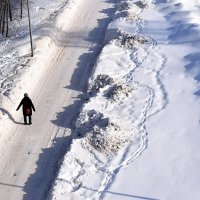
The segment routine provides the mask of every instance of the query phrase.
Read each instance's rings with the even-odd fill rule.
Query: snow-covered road
[[[104,38],[104,33],[114,10],[112,0],[98,1],[100,0],[85,0],[80,3],[78,10],[72,19],[66,19],[67,26],[63,28],[64,32],[59,33],[58,40],[54,43],[50,43],[50,48],[54,48],[56,52],[55,56],[50,55],[45,64],[49,66],[40,79],[40,81],[34,85],[34,90],[30,96],[36,108],[36,113],[33,114],[33,124],[30,126],[25,126],[21,124],[22,118],[15,120],[7,113],[13,121],[12,128],[0,141],[1,150],[0,157],[0,199],[18,200],[22,199],[27,200],[36,200],[44,199],[47,194],[55,175],[56,167],[58,162],[62,157],[65,151],[63,147],[71,143],[70,131],[74,117],[78,114],[78,110],[82,102],[79,96],[81,92],[85,88],[91,67],[94,63],[97,55],[100,51],[102,42]]]

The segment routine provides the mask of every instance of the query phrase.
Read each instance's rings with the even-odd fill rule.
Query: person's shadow
[[[10,120],[14,122],[16,124],[18,124],[22,125],[25,123],[18,122],[14,119],[12,115],[5,109],[4,108],[0,108],[0,110],[3,114],[8,116]]]

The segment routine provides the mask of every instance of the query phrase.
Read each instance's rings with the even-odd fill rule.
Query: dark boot
[[[24,123],[26,126],[27,122],[27,116],[24,115]]]
[[[29,118],[29,125],[32,124],[32,120],[30,115]]]

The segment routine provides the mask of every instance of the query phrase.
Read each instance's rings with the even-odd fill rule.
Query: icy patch
[[[116,84],[110,88],[106,94],[106,96],[108,99],[112,99],[114,101],[121,101],[123,100],[132,94],[133,88],[131,86],[124,84]]]
[[[115,154],[129,142],[130,142],[130,135],[125,132],[121,127],[114,123],[108,118],[105,118],[102,113],[100,113],[94,110],[92,110],[88,111],[82,112],[77,122],[78,127],[76,131],[76,135],[79,137],[85,137],[82,141],[82,146],[90,151],[96,150],[97,151],[105,155],[113,155]]]
[[[105,74],[102,74],[98,75],[95,79],[95,80],[90,81],[88,90],[90,94],[96,94],[100,89],[106,87],[104,86],[110,85],[115,82],[114,81],[110,76],[109,76]]]

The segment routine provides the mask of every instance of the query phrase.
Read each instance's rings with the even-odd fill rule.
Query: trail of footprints
[[[130,52],[129,54],[133,64],[129,71],[123,78],[131,85],[135,87],[134,89],[122,83],[117,85],[114,80],[110,77],[106,75],[100,75],[94,80],[90,84],[89,91],[89,95],[96,95],[101,88],[107,88],[109,92],[105,93],[115,106],[119,106],[123,102],[123,98],[128,97],[131,93],[136,88],[141,88],[145,91],[146,95],[145,103],[140,115],[137,129],[140,143],[137,149],[133,151],[131,149],[133,144],[128,140],[124,152],[121,156],[120,163],[116,164],[112,163],[112,161],[108,161],[106,163],[98,157],[94,151],[86,145],[85,147],[90,153],[93,158],[90,167],[87,165],[81,164],[78,162],[82,169],[82,171],[79,176],[70,180],[70,185],[73,186],[73,192],[81,188],[89,188],[84,181],[88,170],[91,167],[93,172],[98,173],[104,176],[103,180],[101,182],[97,192],[90,198],[83,191],[82,197],[88,199],[94,199],[96,200],[103,199],[104,193],[112,184],[116,175],[122,167],[129,165],[143,153],[147,147],[148,143],[148,132],[145,123],[147,118],[159,112],[166,107],[168,102],[167,95],[164,85],[161,80],[160,75],[161,72],[165,66],[166,60],[164,56],[158,55],[161,61],[153,72],[157,88],[156,90],[159,94],[163,100],[154,112],[149,115],[149,111],[152,107],[155,96],[155,89],[149,86],[134,80],[133,76],[135,71],[139,69],[150,53],[157,47],[157,43],[154,39],[149,36],[145,36],[140,34],[143,27],[147,25],[147,21],[142,19],[137,13],[137,23],[136,34],[127,36],[126,33],[119,38],[115,40],[116,45],[121,47]],[[150,7],[154,2],[150,0],[148,1],[139,1],[134,4],[141,8],[141,10],[140,15],[143,10]],[[123,0],[118,8],[122,13],[124,8],[125,9],[129,8],[130,1],[125,1]],[[144,53],[141,55],[138,54],[138,47],[146,43],[148,43],[148,48],[144,49]],[[134,23],[133,18],[130,17],[129,13],[125,13],[129,20],[130,19],[129,23]],[[81,129],[88,133],[87,126]],[[131,127],[129,131],[134,133],[134,127]],[[113,86],[109,90],[108,89],[108,86]],[[109,106],[104,106],[105,110]],[[78,132],[81,133],[80,129]],[[124,94],[124,96],[119,94]],[[92,162],[94,166],[92,166]]]

